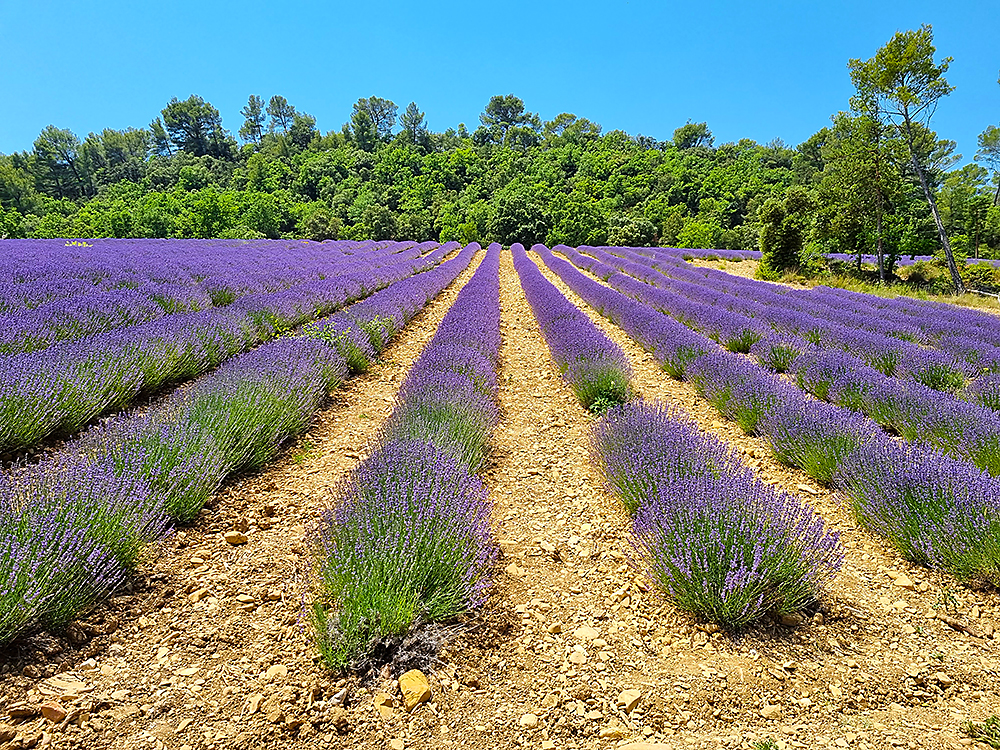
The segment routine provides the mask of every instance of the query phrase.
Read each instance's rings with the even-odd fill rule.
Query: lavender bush
[[[1000,475],[1000,415],[982,406],[961,401],[948,394],[917,383],[887,377],[872,368],[860,365],[849,355],[833,352],[823,352],[802,357],[796,374],[799,386],[837,405],[862,412],[877,423],[910,441],[924,442],[943,450],[953,457],[965,460],[995,476]]]
[[[908,440],[925,441],[996,475],[1000,475],[1000,419],[986,410],[958,400],[948,392],[965,380],[954,359],[939,352],[916,347],[909,350],[885,344],[886,338],[866,331],[851,331],[840,325],[839,341],[848,342],[869,353],[870,367],[843,350],[815,348],[799,338],[801,352],[794,357],[798,386],[832,403],[861,412]],[[798,402],[781,382],[769,378],[749,362],[745,365],[727,360],[723,354],[710,353],[686,363],[684,375],[693,381],[703,396],[722,413],[737,421],[746,432],[762,432],[762,418],[780,402]],[[785,419],[767,424],[774,432],[768,436],[780,459],[804,469],[826,483],[844,448],[854,439],[834,426],[792,419],[792,412],[784,410]],[[720,331],[738,322],[721,322],[726,317],[710,305],[680,297],[679,293],[611,273],[608,283],[663,311],[696,325],[700,320],[708,331]],[[688,282],[679,284],[647,267],[629,262],[594,247],[586,266],[600,271],[606,259],[640,278],[655,280],[718,301],[727,293]],[[855,422],[868,433],[873,425],[842,414],[835,421]],[[767,335],[751,347],[767,358]],[[569,274],[555,265],[553,269],[574,283]],[[811,408],[804,402],[795,408],[805,412]],[[917,330],[900,323],[899,331]],[[787,334],[771,334],[780,342]],[[899,377],[886,376],[886,367]],[[777,370],[774,360],[764,365]],[[738,291],[738,281],[730,284]],[[781,313],[767,313],[772,318]]]
[[[491,245],[484,260],[472,278],[460,292],[432,339],[409,372],[397,396],[396,407],[382,429],[380,440],[384,442],[403,439],[428,441],[454,456],[470,471],[477,471],[482,461],[488,440],[499,419],[496,370],[500,344],[499,325],[499,245]]]
[[[191,520],[225,476],[242,468],[256,466],[272,456],[282,441],[304,428],[330,388],[338,386],[348,369],[336,348],[310,338],[280,338],[227,363],[209,375],[140,414],[120,416],[65,447],[61,455],[2,479],[0,496],[0,643],[37,624],[57,626],[119,585],[134,568],[147,544],[163,535],[167,523]],[[397,282],[401,288],[382,295],[380,304],[391,313],[390,302],[405,303],[404,320],[460,273],[478,247],[472,247],[435,269]]]
[[[458,244],[451,242],[423,256],[411,243],[400,243],[407,250],[396,254],[394,244],[373,254],[348,257],[335,267],[341,271],[330,278],[317,279],[265,294],[246,294],[224,309],[172,315],[136,326],[104,333],[78,341],[59,343],[39,352],[0,358],[0,418],[0,450],[33,445],[54,431],[73,432],[104,411],[127,404],[141,392],[149,392],[182,378],[196,376],[237,354],[270,339],[318,315],[324,315],[372,291],[433,267]],[[400,314],[399,321],[409,318]]]
[[[432,339],[412,367],[399,392],[393,413],[379,431],[374,452],[342,483],[313,536],[319,592],[310,613],[319,649],[326,664],[337,671],[346,668],[383,638],[402,634],[422,622],[446,620],[483,603],[497,553],[490,531],[490,506],[484,485],[472,472],[481,464],[490,434],[498,421],[496,368],[500,345],[499,280],[499,245],[493,244],[469,283],[462,289]]]
[[[641,563],[661,590],[675,605],[699,618],[735,628],[745,626],[769,612],[786,613],[796,611],[816,600],[829,577],[840,567],[842,555],[836,534],[828,531],[820,518],[793,498],[762,483],[724,443],[701,433],[684,413],[664,405],[634,402],[612,409],[594,428],[592,441],[593,455],[616,493],[634,515],[633,535]]]
[[[370,648],[371,642],[385,636],[404,632],[420,622],[444,620],[482,604],[497,553],[489,531],[490,506],[484,485],[453,458],[430,443],[413,441],[388,442],[355,471],[338,491],[332,507],[323,514],[314,540],[322,597],[310,610],[323,660],[333,669],[342,670],[354,656]]]
[[[783,463],[800,468],[821,484],[830,484],[836,470],[856,449],[879,433],[877,426],[870,420],[860,415],[800,396],[782,403],[762,420],[760,432],[764,435],[774,454]]]
[[[15,470],[0,481],[0,643],[6,642],[34,625],[61,626],[87,607],[116,588],[136,568],[149,544],[165,536],[168,519],[147,486],[137,478],[120,476],[109,462],[97,463],[73,458]]]
[[[702,356],[692,361],[687,370],[688,379],[693,383],[699,394],[723,415],[733,420],[748,434],[754,435],[760,433],[762,422],[783,404],[798,401],[801,397],[794,389],[755,366],[749,361],[725,352],[714,352]]]
[[[962,398],[968,401],[977,403],[992,410],[1000,412],[1000,372],[982,376],[971,382],[960,394]]]
[[[567,285],[593,308],[619,326],[655,357],[665,372],[675,379],[685,378],[688,364],[703,354],[718,349],[716,344],[672,318],[591,279],[541,245],[531,248]],[[560,245],[555,248],[585,269],[601,265],[571,248]],[[628,278],[612,272],[608,281],[628,283]]]
[[[558,369],[582,405],[589,410],[599,413],[614,405],[628,400],[632,396],[631,369],[623,351],[593,325],[589,318],[567,299],[544,277],[539,269],[528,257],[521,245],[515,244],[512,248],[514,263],[524,292]]]
[[[811,351],[810,345],[803,339],[785,334],[772,333],[764,336],[751,346],[748,352],[766,368],[777,373],[783,373],[794,371],[801,357]]]
[[[873,532],[885,536],[904,557],[916,563],[942,569],[967,582],[1000,585],[1000,481],[984,472],[930,449],[887,441],[862,444],[839,466],[834,482],[845,494],[859,523]]]

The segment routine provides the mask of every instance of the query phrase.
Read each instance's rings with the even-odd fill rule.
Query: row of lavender
[[[1000,348],[966,337],[927,337],[974,355],[977,364],[878,334],[879,316],[844,312],[871,332],[850,329],[841,325],[827,325],[823,319],[810,315],[801,299],[789,311],[781,307],[788,295],[772,292],[772,285],[712,276],[712,286],[704,279],[697,285],[671,286],[659,272],[616,259],[618,268],[670,293],[655,293],[645,300],[697,328],[732,351],[749,352],[770,370],[795,372],[800,386],[825,400],[860,411],[908,440],[921,440],[998,475],[1000,471],[1000,415],[990,412],[1000,410],[1000,371],[978,376],[956,394],[961,400],[934,391],[956,389],[964,380],[962,370],[974,373],[1000,366]],[[743,292],[752,297],[758,324],[726,302]],[[896,335],[918,334],[921,329],[896,327]],[[595,257],[612,257],[598,250],[593,250]],[[930,321],[922,321],[925,328],[932,329]],[[714,289],[716,280],[723,289]]]
[[[769,336],[797,337],[824,349],[854,351],[871,366],[890,376],[899,375],[941,390],[956,390],[969,377],[1000,368],[1000,346],[989,343],[991,339],[1000,345],[1000,336],[988,326],[984,332],[978,319],[972,338],[920,327],[912,317],[855,305],[852,310],[839,296],[828,297],[824,291],[793,295],[785,288],[709,270],[707,274],[681,263],[652,262],[622,249],[621,256],[596,249],[583,249],[616,269],[716,311],[716,319],[706,322],[719,328],[723,336],[745,338],[747,345],[758,339]],[[697,308],[689,315],[683,310],[680,314],[693,318],[699,312]]]
[[[764,436],[779,460],[802,469],[822,483],[834,485],[844,493],[860,524],[887,537],[908,560],[948,570],[961,579],[1000,582],[1000,481],[969,464],[923,446],[900,444],[867,418],[852,411],[814,400],[790,383],[764,370],[751,360],[725,350],[666,314],[592,279],[539,245],[535,249],[554,272],[589,304],[616,323],[653,355],[671,376],[691,380],[702,395],[724,415],[736,421],[748,433]],[[565,247],[569,258],[586,266],[595,260]],[[650,288],[632,278],[631,283]]]
[[[874,333],[889,333],[902,340],[909,340],[950,351],[961,357],[975,356],[977,342],[1000,347],[1000,336],[994,316],[984,312],[943,303],[904,297],[887,298],[841,289],[820,286],[810,289],[793,288],[733,276],[714,269],[694,267],[684,262],[681,256],[684,251],[642,248],[604,248],[615,253],[623,252],[633,259],[647,259],[652,267],[680,280],[704,284],[708,279],[711,288],[726,289],[728,293],[738,295],[778,295],[783,308],[808,312],[824,309],[828,315],[849,315],[851,326],[864,329],[868,325]]]
[[[205,372],[229,358],[320,315],[325,315],[390,283],[431,267],[457,248],[459,243],[448,243],[423,256],[424,247],[406,247],[402,253],[391,247],[341,263],[337,275],[266,295],[249,295],[224,308],[172,315],[150,322],[91,336],[79,341],[61,343],[39,352],[0,358],[0,451],[32,446],[55,431],[72,432],[104,412],[131,403],[138,396]]]
[[[6,242],[0,260],[0,355],[40,350],[60,341],[77,339],[103,331],[157,319],[175,312],[193,312],[227,305],[242,296],[268,294],[337,274],[345,261],[385,249],[393,243],[364,243],[349,241],[330,243],[268,241],[248,242],[154,240],[150,241],[100,240],[83,248],[52,240],[13,240]],[[395,245],[398,252],[416,244],[411,242]]]
[[[780,614],[797,611],[815,601],[843,559],[837,536],[827,530],[821,519],[790,496],[763,483],[725,444],[701,433],[683,412],[660,405],[624,399],[596,423],[592,433],[591,452],[613,490],[633,517],[633,539],[642,563],[653,582],[676,606],[697,616],[729,627],[742,627],[770,612]],[[514,260],[525,292],[555,362],[578,395],[590,373],[565,367],[565,362],[612,362],[617,378],[625,380],[624,394],[632,394],[626,355],[546,279],[518,245],[513,246]]]
[[[308,335],[281,338],[234,359],[146,411],[119,416],[70,444],[54,457],[3,475],[0,486],[0,643],[36,625],[57,626],[120,585],[174,524],[190,521],[229,474],[267,462],[285,439],[303,430],[328,392],[339,384],[348,372],[347,362],[337,348]],[[466,268],[479,246],[473,245],[431,270],[399,281],[337,315],[360,331],[379,330],[379,336],[368,344],[371,352]]]
[[[587,248],[589,256],[580,256],[573,261],[606,279],[610,285],[691,326],[732,352],[749,353],[772,372],[796,372],[799,385],[820,397],[861,412],[905,438],[929,443],[996,476],[1000,474],[1000,415],[989,408],[997,376],[985,376],[975,381],[968,391],[979,396],[983,403],[970,403],[930,387],[961,375],[943,353],[883,336],[850,330],[840,325],[809,329],[818,336],[807,340],[769,327],[768,322],[783,318],[804,320],[811,317],[755,302],[758,319],[725,308],[725,294],[703,286],[677,282],[652,269],[595,248]],[[863,355],[859,359],[840,348],[850,340]],[[867,362],[882,363],[880,368],[871,367]],[[889,370],[883,365],[891,361],[895,369]],[[901,377],[888,377],[887,370]],[[616,267],[628,275],[614,273]]]
[[[462,289],[432,339],[412,367],[400,389],[393,412],[380,429],[370,454],[335,490],[315,529],[316,597],[310,613],[319,649],[326,664],[334,670],[361,670],[364,658],[386,642],[401,637],[416,624],[448,620],[483,603],[498,552],[490,531],[491,507],[485,486],[477,474],[499,417],[497,371],[500,345],[499,312],[499,246],[493,244],[468,284]]]
[[[0,259],[0,290],[3,300],[0,313],[35,308],[53,300],[151,284],[201,287],[210,293],[219,287],[233,294],[273,292],[294,284],[317,279],[328,259],[334,262],[346,256],[361,254],[396,244],[391,241],[330,241],[319,243],[306,240],[287,241],[251,240],[104,239],[88,241],[30,240],[5,240],[6,251]]]
[[[559,293],[527,256],[522,245],[516,243],[512,248],[513,264],[520,278],[522,289],[545,338],[558,369],[584,408],[596,413],[602,413],[612,406],[629,400],[633,395],[631,386],[632,372],[623,352],[602,333],[596,329],[586,315]]]
[[[836,289],[797,290],[735,277],[711,269],[693,269],[669,251],[610,248],[615,254],[643,263],[669,277],[697,285],[698,289],[687,287],[687,294],[698,299],[710,299],[733,311],[741,308],[725,303],[735,297],[750,299],[751,308],[742,310],[765,321],[772,327],[748,325],[737,320],[728,324],[730,343],[740,346],[764,335],[755,353],[776,354],[779,362],[790,362],[805,349],[831,348],[857,352],[865,365],[889,376],[904,375],[936,390],[956,390],[960,398],[1000,412],[1000,336],[995,316],[944,304],[899,298],[892,300]],[[903,344],[907,340],[943,350],[947,356]],[[640,268],[637,276],[655,285],[664,280]],[[959,389],[966,375],[976,377]],[[845,325],[829,326],[832,319]]]

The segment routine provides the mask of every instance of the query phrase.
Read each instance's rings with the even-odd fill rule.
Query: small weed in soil
[[[310,441],[307,440],[302,442],[299,450],[293,454],[292,459],[297,464],[302,464],[313,452],[316,446]]]
[[[778,746],[774,740],[770,738],[756,742],[751,746],[753,750],[778,750]]]
[[[975,723],[971,722],[966,725],[966,733],[973,739],[984,743],[995,749],[1000,750],[1000,716],[994,714],[981,723]]]

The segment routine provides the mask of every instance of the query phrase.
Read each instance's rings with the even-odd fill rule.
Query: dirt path
[[[468,270],[404,330],[368,374],[345,383],[303,438],[263,472],[237,480],[222,493],[197,525],[170,545],[142,590],[121,598],[81,626],[76,646],[42,636],[12,665],[0,666],[0,703],[40,702],[61,691],[68,714],[64,726],[39,717],[21,725],[42,747],[198,750],[205,748],[537,748],[544,750],[611,748],[644,740],[659,748],[748,748],[769,737],[780,747],[958,747],[960,725],[999,711],[996,642],[956,632],[929,616],[938,600],[958,606],[950,613],[982,631],[987,622],[1000,622],[996,596],[976,596],[902,562],[878,541],[856,530],[834,499],[801,473],[776,465],[763,444],[723,421],[685,384],[672,381],[615,327],[591,315],[628,353],[644,396],[680,403],[705,428],[738,446],[765,478],[807,499],[843,532],[849,559],[818,619],[797,628],[769,624],[735,639],[700,627],[662,602],[628,566],[628,520],[586,458],[590,420],[556,372],[506,252],[501,255],[501,421],[485,476],[494,500],[496,532],[504,552],[495,593],[484,613],[461,626],[431,679],[432,701],[407,714],[385,697],[399,694],[390,678],[368,688],[330,678],[318,663],[302,619],[303,532],[326,489],[354,465],[390,408],[399,384],[473,269]],[[246,527],[247,544],[232,547],[222,534]],[[888,570],[905,573],[915,590],[895,584]]]

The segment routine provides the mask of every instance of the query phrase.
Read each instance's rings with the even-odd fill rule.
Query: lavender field
[[[515,323],[534,335],[533,368],[559,374],[548,400],[566,397],[582,428],[569,455],[587,457],[605,506],[603,524],[623,530],[606,552],[660,608],[660,617],[753,641],[771,624],[807,626],[845,596],[859,540],[971,597],[1000,586],[1000,319],[985,312],[905,298],[888,299],[824,287],[806,290],[742,278],[687,262],[691,254],[727,258],[727,251],[536,245],[531,248],[407,242],[12,240],[0,246],[0,644],[13,648],[43,632],[58,633],[100,609],[207,523],[205,505],[224,506],[226,487],[269,475],[351,381],[362,383],[388,366],[381,355],[448,291],[454,297],[404,373],[347,470],[318,476],[326,490],[308,495],[301,549],[284,551],[303,573],[293,594],[320,673],[374,676],[412,634],[501,611],[523,569],[510,557],[512,514],[502,515],[512,481],[531,503],[534,473],[502,475],[517,359],[512,304],[525,311]],[[757,441],[794,482],[778,485],[745,440]],[[548,513],[562,519],[580,490],[561,489]],[[223,549],[242,549],[248,540],[246,523],[226,531]],[[674,382],[686,384],[693,402],[653,397]],[[574,554],[541,542],[548,565],[569,565]],[[547,461],[553,482],[586,460]],[[706,408],[716,414],[712,429],[691,416]],[[536,393],[522,397],[516,409],[539,410]],[[529,437],[550,427],[539,422],[522,430]],[[630,345],[656,366],[639,367]],[[559,623],[546,625],[549,640],[563,632]],[[596,546],[581,562],[602,560]]]

